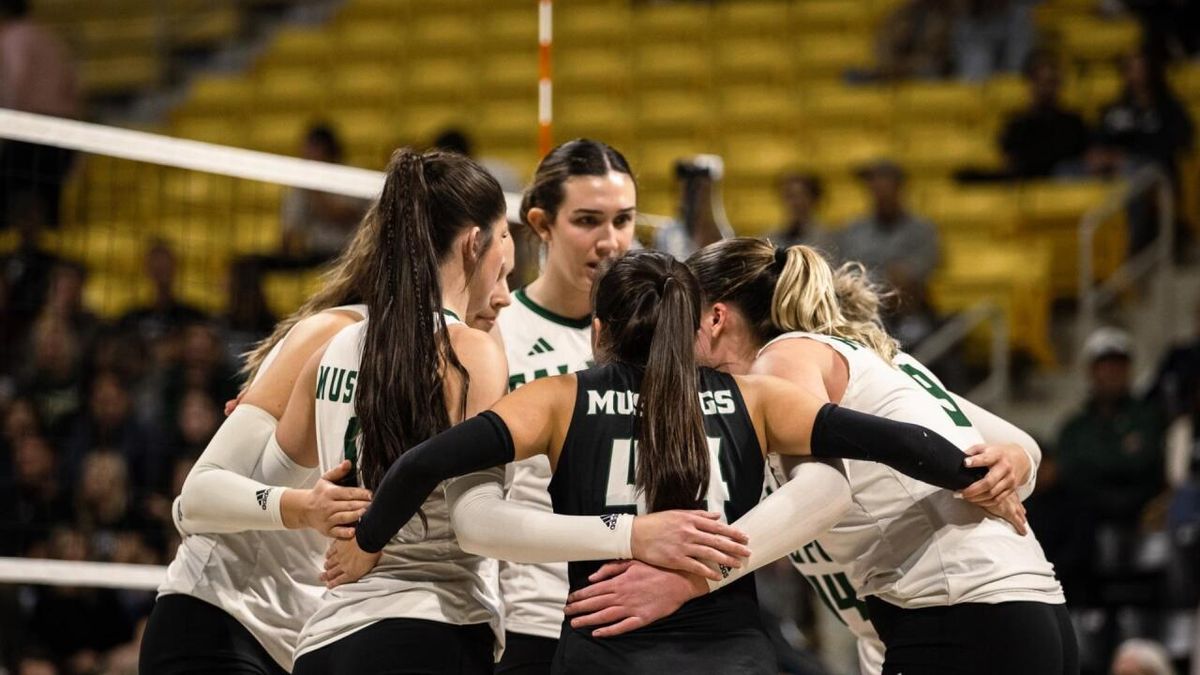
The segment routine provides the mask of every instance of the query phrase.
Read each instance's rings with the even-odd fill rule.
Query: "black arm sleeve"
[[[489,410],[453,427],[403,453],[392,465],[375,491],[371,504],[357,525],[356,538],[359,547],[366,552],[378,552],[412,518],[440,482],[450,478],[513,462],[515,454],[511,433],[501,417]]]
[[[895,421],[854,411],[829,403],[821,408],[814,423],[811,446],[815,457],[835,457],[883,463],[909,476],[938,487],[954,490],[964,489],[987,474],[986,468],[968,468],[964,466],[965,455],[960,449],[938,434],[920,426]]]

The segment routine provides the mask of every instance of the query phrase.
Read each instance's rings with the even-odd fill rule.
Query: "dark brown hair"
[[[540,208],[546,211],[552,222],[565,197],[564,183],[573,176],[603,176],[612,171],[626,174],[633,178],[633,173],[626,159],[620,152],[603,142],[580,138],[559,145],[544,157],[538,165],[530,186],[524,193],[520,209],[521,223],[529,227],[528,214],[532,208]]]
[[[666,253],[644,250],[629,253],[611,262],[593,286],[594,315],[602,322],[597,348],[598,360],[619,362],[644,369],[639,396],[638,457],[635,484],[644,495],[649,512],[679,508],[696,508],[709,483],[710,459],[699,402],[699,380],[695,356],[695,342],[699,324],[700,286],[687,267]]]
[[[420,154],[404,149],[394,152],[386,171],[386,180],[376,208],[376,246],[378,250],[364,297],[370,316],[363,343],[355,411],[360,422],[362,453],[360,467],[364,486],[375,489],[390,466],[404,451],[451,426],[445,398],[444,378],[452,369],[464,380],[459,405],[465,414],[467,373],[452,349],[443,314],[438,265],[448,254],[456,237],[466,228],[477,226],[484,232],[479,244],[482,251],[491,245],[492,224],[505,215],[505,198],[497,181],[475,162],[460,155],[438,151]]]

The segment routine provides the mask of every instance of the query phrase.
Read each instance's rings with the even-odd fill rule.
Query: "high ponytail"
[[[890,363],[900,348],[884,327],[879,313],[890,295],[872,281],[860,263],[847,263],[834,271],[820,251],[809,246],[794,246],[787,249],[777,249],[765,239],[739,237],[715,243],[694,254],[687,262],[699,281],[707,303],[725,302],[737,305],[745,316],[756,341],[762,344],[785,332],[800,331],[833,336],[855,341],[869,347]]]
[[[483,249],[490,245],[491,224],[504,215],[504,195],[495,180],[470,159],[445,153],[420,154],[399,149],[390,160],[385,184],[376,208],[379,224],[375,243],[380,253],[363,298],[371,313],[363,341],[355,407],[361,431],[361,473],[363,484],[370,489],[377,487],[389,467],[404,451],[451,426],[444,385],[446,375],[453,372],[465,384],[456,405],[462,414],[466,407],[467,374],[451,345],[443,313],[439,266],[460,231],[478,225],[484,233],[479,242]]]
[[[871,283],[860,262],[846,263],[834,273],[825,257],[816,249],[802,245],[786,248],[786,261],[779,275],[772,298],[771,320],[774,326],[783,332],[799,331],[839,337],[861,343],[877,353],[890,364],[899,350],[898,343],[885,331],[879,313],[880,293]]]
[[[596,282],[594,289],[596,315],[603,325],[597,357],[627,363],[644,369],[639,395],[638,457],[635,482],[650,512],[679,508],[696,508],[707,491],[711,463],[699,401],[699,380],[695,357],[695,340],[699,325],[699,285],[683,264],[660,252],[636,251],[617,259]]]

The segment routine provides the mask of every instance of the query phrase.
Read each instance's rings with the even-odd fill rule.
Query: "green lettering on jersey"
[[[898,367],[931,395],[941,401],[941,406],[951,420],[959,427],[971,427],[972,425],[970,421],[954,399],[928,375],[910,364],[903,364]]]
[[[852,609],[856,610],[863,621],[870,620],[866,604],[858,598],[853,586],[843,572],[824,575],[820,577],[804,575],[823,602],[842,623],[846,623],[839,612]]]
[[[320,365],[315,395],[317,399],[322,399],[324,396],[326,381],[330,367]]]
[[[356,378],[358,373],[353,370],[349,370],[346,376],[345,383],[345,392],[342,399],[342,403],[348,403],[352,400]]]

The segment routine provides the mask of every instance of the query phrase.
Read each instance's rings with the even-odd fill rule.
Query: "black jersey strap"
[[[509,463],[514,459],[515,453],[511,433],[502,418],[491,410],[453,427],[417,445],[405,452],[393,463],[376,489],[371,504],[357,525],[356,538],[359,547],[366,552],[376,552],[382,549],[403,526],[413,517],[440,482],[453,477]]]
[[[835,457],[883,463],[913,478],[946,489],[961,490],[987,474],[986,468],[968,468],[964,466],[965,455],[959,448],[940,435],[921,426],[889,420],[827,403],[820,409],[814,423],[811,442],[812,454],[818,457]]]

